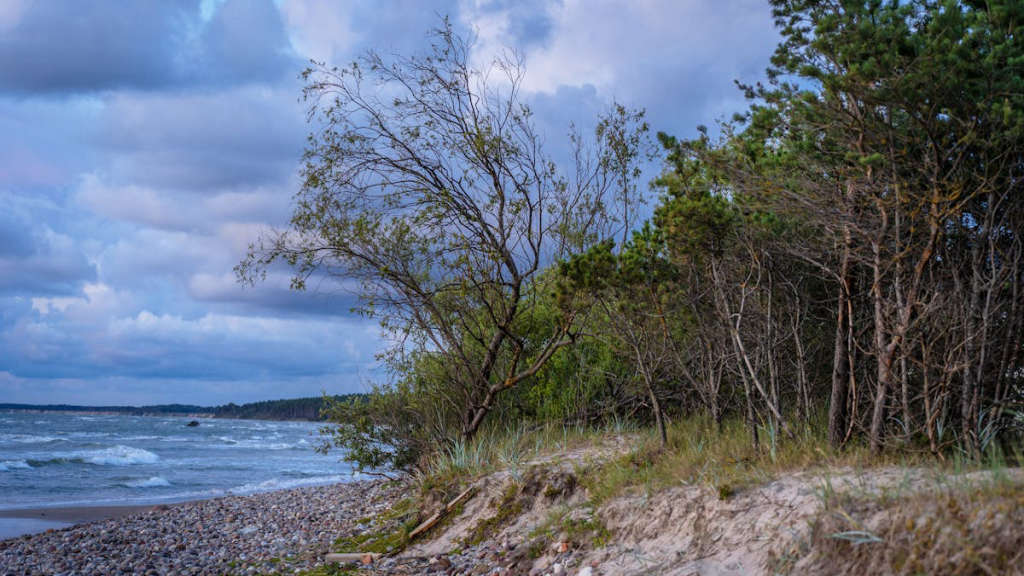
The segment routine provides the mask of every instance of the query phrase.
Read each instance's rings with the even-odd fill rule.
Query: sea
[[[313,450],[320,442],[318,423],[199,418],[199,426],[189,427],[190,418],[89,414],[0,412],[0,509],[159,504],[341,482],[356,478],[350,466],[340,461],[337,452],[325,456]]]

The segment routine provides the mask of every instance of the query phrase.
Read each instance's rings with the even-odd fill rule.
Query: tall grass
[[[601,426],[593,426],[562,424],[520,425],[488,428],[481,431],[471,440],[456,439],[430,459],[419,476],[419,482],[432,484],[466,479],[501,470],[517,475],[523,466],[535,461],[542,461],[578,447],[588,446],[610,437],[620,437],[636,434],[639,428],[635,423],[614,418]]]
[[[838,467],[862,468],[892,464],[913,465],[925,460],[926,456],[910,456],[894,453],[882,456],[873,456],[865,445],[853,444],[840,451],[833,450],[829,444],[824,423],[813,420],[796,427],[794,437],[781,436],[777,427],[765,422],[759,430],[759,445],[755,448],[749,429],[741,419],[726,420],[720,427],[710,418],[700,415],[677,420],[669,427],[668,444],[664,448],[649,434],[629,453],[619,458],[596,465],[596,469],[584,474],[590,491],[599,500],[609,497],[627,487],[642,487],[652,492],[676,484],[713,486],[724,499],[751,485],[770,481],[782,473],[795,470],[831,469]]]
[[[865,444],[852,443],[838,451],[829,445],[824,413],[793,426],[793,436],[781,435],[778,427],[769,422],[763,423],[758,431],[759,445],[755,447],[748,427],[742,419],[728,419],[719,425],[705,415],[698,414],[676,419],[668,426],[668,443],[663,448],[653,428],[642,428],[629,421],[615,420],[598,427],[559,424],[495,427],[484,430],[469,442],[455,441],[431,459],[420,479],[431,484],[457,482],[504,469],[516,477],[524,466],[555,457],[559,454],[614,438],[619,441],[617,454],[605,450],[602,460],[577,463],[580,478],[597,502],[609,497],[628,487],[642,487],[650,491],[681,484],[711,486],[723,499],[750,486],[770,481],[782,474],[796,470],[825,473],[840,468],[859,470],[882,466],[926,467],[940,476],[966,471],[987,469],[997,473],[1010,462],[1024,462],[1020,450],[1005,455],[996,443],[989,443],[983,459],[971,459],[954,451],[951,457],[942,461],[925,452],[891,450],[882,455],[873,455]]]

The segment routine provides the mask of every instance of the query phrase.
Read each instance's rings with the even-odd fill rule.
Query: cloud
[[[206,405],[220,405],[232,402],[241,403],[273,399],[318,396],[322,393],[335,394],[368,391],[367,381],[374,377],[369,371],[356,371],[350,374],[285,378],[229,379],[216,379],[156,378],[143,380],[113,375],[97,378],[56,378],[44,380],[18,377],[8,372],[0,371],[0,390],[4,401],[40,404],[47,404],[57,402],[81,405],[142,405],[180,403],[184,401]]]
[[[69,235],[56,231],[44,222],[38,221],[35,216],[46,213],[47,203],[12,195],[0,194],[0,295],[24,294],[67,295],[76,293],[84,283],[95,279],[97,272],[94,265],[83,252],[77,242]]]
[[[221,5],[201,33],[201,51],[197,58],[197,75],[214,84],[234,84],[260,81],[271,82],[281,79],[284,74],[298,74],[301,63],[292,49],[286,32],[281,14],[272,1],[230,0]]]
[[[149,94],[127,93],[115,95],[108,100],[98,116],[95,145],[110,155],[106,171],[114,182],[200,192],[210,189],[260,185],[270,182],[282,182],[296,173],[307,129],[302,108],[296,101],[299,88],[286,83],[282,88],[245,87],[191,94]]]
[[[174,59],[182,41],[179,22],[188,21],[187,5],[179,2],[128,2],[100,1],[85,9],[54,1],[16,3],[16,8],[4,18],[6,31],[0,38],[0,90],[19,93],[48,92],[68,92],[125,87],[158,87],[166,85],[178,75]]]
[[[95,278],[96,272],[94,267],[77,248],[72,238],[44,227],[33,231],[30,240],[30,253],[24,256],[0,257],[0,293],[68,294],[73,292],[85,281]]]
[[[304,57],[340,66],[347,64],[366,50],[372,49],[385,54],[397,53],[405,55],[423,51],[427,46],[425,40],[428,31],[439,26],[442,17],[451,16],[455,21],[459,8],[457,0],[434,0],[428,3],[421,0],[393,0],[386,2],[334,2],[330,0],[282,0],[281,8],[293,46]]]
[[[5,371],[21,378],[92,378],[114,375],[127,378],[252,379],[328,376],[370,371],[375,367],[374,355],[381,343],[379,332],[374,325],[361,320],[332,318],[319,320],[208,313],[192,318],[174,314],[158,314],[145,309],[133,314],[119,315],[123,307],[115,294],[107,288],[97,287],[98,296],[62,302],[57,306],[35,302],[36,314],[22,317],[15,325],[0,334],[0,362]],[[100,318],[98,307],[107,307]]]
[[[280,6],[295,49],[308,58],[326,62],[335,62],[350,55],[353,46],[358,37],[353,24],[353,4],[330,2],[319,0],[285,0]]]
[[[771,26],[770,7],[761,0],[669,2],[642,0],[626,3],[603,0],[566,0],[558,3],[547,3],[540,10],[544,24],[531,34],[518,23],[520,6],[510,3],[506,8],[485,2],[462,3],[462,22],[480,33],[475,60],[485,63],[504,45],[524,45],[527,73],[524,87],[528,92],[551,95],[566,87],[594,87],[605,100],[617,99],[631,106],[646,106],[658,130],[692,133],[695,126],[742,109],[742,98],[732,81],[760,78],[778,37]],[[525,33],[529,42],[522,42]]]
[[[355,283],[324,278],[311,278],[305,291],[297,291],[290,289],[292,275],[285,269],[274,269],[268,274],[266,279],[251,287],[240,285],[233,273],[200,273],[192,275],[188,283],[188,293],[194,300],[207,303],[226,305],[228,310],[243,312],[259,311],[281,315],[302,315],[322,317],[351,315],[352,308],[358,305]]]
[[[289,215],[291,188],[283,186],[216,190],[201,195],[191,190],[161,189],[131,184],[119,186],[107,183],[99,174],[85,174],[75,195],[75,201],[95,214],[111,220],[117,220],[165,231],[194,232],[207,235],[213,234],[226,223],[245,222],[282,222]],[[254,230],[245,245],[258,233]]]
[[[86,168],[97,159],[93,151],[81,146],[89,138],[92,119],[98,107],[97,102],[79,98],[61,101],[47,100],[14,100],[0,98],[0,193],[30,190],[47,193],[73,182],[79,171]]]
[[[158,0],[144,2],[94,1],[87,8],[54,0],[27,2],[15,1],[0,11],[0,91],[18,95],[83,93],[123,89],[157,90],[180,86],[217,85],[273,81],[298,70],[298,60],[292,50],[280,15],[272,0],[227,0],[208,20],[203,18],[198,1]]]
[[[236,283],[232,268],[262,231],[287,224],[307,129],[298,73],[309,56],[341,66],[367,49],[406,55],[425,52],[427,32],[449,14],[458,31],[475,30],[479,36],[474,57],[483,61],[505,44],[521,50],[529,71],[526,97],[553,153],[559,157],[570,120],[586,131],[612,98],[647,108],[653,127],[681,135],[743,106],[732,79],[758,79],[775,41],[767,6],[759,0],[671,2],[456,0],[339,3],[326,0],[156,0],[144,2],[95,1],[86,10],[58,0],[0,0],[0,397],[6,400],[122,403],[243,401],[361,389],[360,380],[380,373],[373,355],[385,345],[375,323],[351,316],[351,286],[321,277],[308,292],[291,292],[287,266],[271,268],[267,281],[249,289]]]

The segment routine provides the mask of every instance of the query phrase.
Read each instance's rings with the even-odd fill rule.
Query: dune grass
[[[633,438],[639,435],[639,427],[633,422],[615,420],[600,426],[549,424],[527,426],[523,425],[489,428],[482,431],[469,441],[456,440],[436,453],[415,477],[417,484],[427,490],[440,486],[451,485],[457,486],[479,476],[501,470],[507,471],[515,477],[520,474],[527,463],[541,461],[578,448],[595,445],[610,438]]]
[[[577,465],[577,472],[594,502],[602,502],[628,487],[642,487],[650,491],[681,484],[711,486],[723,500],[751,486],[762,484],[791,471],[826,472],[839,469],[862,470],[886,466],[933,469],[938,476],[954,476],[961,472],[982,469],[996,470],[1001,466],[1024,461],[1020,451],[1013,451],[1008,458],[993,445],[982,460],[968,459],[955,449],[940,459],[923,450],[893,449],[880,455],[872,454],[865,444],[850,443],[841,450],[834,450],[828,442],[824,414],[791,426],[792,436],[784,436],[770,424],[759,426],[756,448],[748,428],[741,419],[726,419],[720,426],[708,417],[699,414],[673,420],[668,427],[668,443],[662,447],[654,430],[631,422],[617,421],[598,427],[551,425],[486,429],[469,442],[456,441],[433,457],[424,471],[417,478],[419,485],[426,490],[448,485],[450,491],[481,475],[504,469],[515,477],[530,462],[542,461],[579,448],[615,444],[616,450],[597,451],[601,456]]]
[[[934,485],[925,490],[903,490],[902,485],[877,493],[825,491],[822,509],[810,523],[808,533],[776,557],[771,569],[775,573],[886,574],[1024,574],[1024,478],[1001,472],[990,464],[986,474],[933,474]]]
[[[593,470],[581,475],[588,482],[587,487],[594,499],[600,501],[610,498],[626,487],[643,487],[650,491],[681,484],[710,486],[717,490],[720,498],[726,499],[744,488],[769,481],[786,471],[844,467],[859,468],[894,464],[915,465],[925,458],[902,455],[873,457],[865,446],[852,445],[841,451],[835,451],[829,445],[822,427],[813,422],[799,427],[793,437],[781,438],[769,425],[759,429],[759,445],[755,448],[751,435],[741,420],[727,420],[719,427],[710,419],[698,415],[673,422],[668,431],[668,443],[663,447],[653,434],[642,435],[634,448],[619,458],[593,464]]]

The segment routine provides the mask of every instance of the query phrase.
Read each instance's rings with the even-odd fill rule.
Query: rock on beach
[[[192,574],[201,575],[291,573],[321,565],[334,539],[351,534],[358,529],[356,520],[381,513],[401,496],[402,486],[379,481],[361,481],[159,506],[138,514],[0,541],[0,575],[65,575]]]

